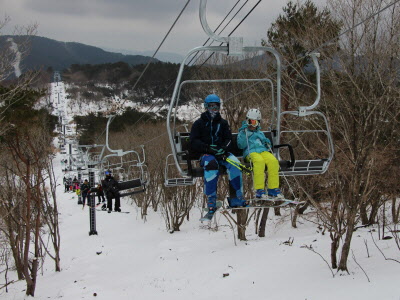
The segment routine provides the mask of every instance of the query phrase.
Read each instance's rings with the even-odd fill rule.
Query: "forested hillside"
[[[20,64],[24,71],[51,68],[55,70],[63,70],[73,64],[94,64],[113,63],[122,61],[130,65],[134,65],[147,63],[151,57],[139,55],[125,55],[118,53],[114,53],[105,51],[100,48],[79,43],[73,42],[63,42],[43,37],[35,36],[21,36],[5,35],[0,37],[0,48],[9,47],[9,43],[13,41],[18,45],[25,45],[27,49],[19,49],[20,53],[26,51],[27,55]],[[152,61],[157,62],[157,59],[152,59]],[[26,45],[26,39],[30,41]]]
[[[74,64],[62,74],[64,80],[72,86],[68,91],[73,98],[80,97],[93,100],[100,100],[104,97],[111,97],[117,95],[123,99],[129,98],[130,101],[143,103],[147,103],[153,99],[158,98],[169,99],[172,93],[175,79],[171,74],[178,74],[179,64],[157,62],[150,64],[148,68],[136,86],[134,91],[131,90],[146,66],[145,64],[136,65],[134,66],[124,62],[113,63],[93,65],[88,64],[82,65]],[[183,78],[193,78],[197,67],[191,67],[184,73]]]

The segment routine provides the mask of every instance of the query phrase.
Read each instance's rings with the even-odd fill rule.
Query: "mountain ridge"
[[[145,64],[151,60],[156,63],[160,60],[148,56],[138,55],[127,55],[106,51],[98,47],[88,45],[76,42],[64,42],[58,41],[44,37],[36,36],[29,36],[29,42],[30,50],[27,55],[21,62],[21,69],[24,71],[36,69],[44,69],[51,68],[55,70],[63,70],[68,68],[73,64],[99,64],[120,62],[124,62],[133,65]],[[0,47],[8,47],[12,40],[18,45],[27,39],[27,36],[4,35],[0,37]]]

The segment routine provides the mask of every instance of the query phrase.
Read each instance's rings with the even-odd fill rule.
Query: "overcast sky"
[[[73,41],[104,48],[122,49],[134,51],[155,50],[158,46],[187,0],[0,0],[2,16],[6,15],[11,18],[11,22],[2,30],[1,34],[11,34],[14,26],[24,26],[37,23],[39,28],[36,35],[67,42]],[[160,51],[184,54],[192,48],[202,45],[207,38],[201,27],[198,15],[199,0],[192,0],[188,6],[166,41]],[[257,45],[264,36],[272,21],[282,12],[282,8],[288,0],[263,0],[234,34],[234,36],[244,36],[246,45]],[[210,27],[214,29],[238,0],[208,0],[207,9],[207,16]],[[259,0],[249,0],[242,10],[223,33],[228,34]],[[319,5],[325,4],[325,0],[314,0]],[[245,0],[241,0],[235,10],[245,3]]]

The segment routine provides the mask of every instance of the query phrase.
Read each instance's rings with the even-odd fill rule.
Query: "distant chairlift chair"
[[[120,192],[125,191],[119,194],[122,197],[144,192],[149,181],[149,176],[147,168],[145,164],[145,155],[144,146],[141,145],[143,161],[141,160],[138,152],[134,150],[125,151],[121,150],[114,150],[109,147],[109,126],[112,120],[113,116],[110,116],[107,123],[106,136],[106,147],[112,153],[102,158],[101,169],[103,175],[105,170],[110,169],[110,171],[117,172],[120,176],[122,180],[118,180],[118,187]],[[118,157],[119,159],[118,163],[112,163],[111,161],[113,157]]]

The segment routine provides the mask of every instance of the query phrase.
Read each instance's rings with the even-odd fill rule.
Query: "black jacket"
[[[109,176],[111,177],[107,177],[102,181],[102,185],[104,192],[105,192],[107,197],[114,197],[119,194],[118,182],[113,178],[115,177]]]
[[[83,195],[87,195],[89,191],[89,189],[90,189],[88,184],[83,183],[83,185],[82,183],[80,187],[81,191],[82,196]]]
[[[208,147],[210,145],[215,145],[228,151],[229,151],[231,144],[232,136],[229,124],[226,120],[222,118],[219,113],[214,119],[211,119],[209,112],[204,112],[198,120],[196,120],[191,129],[190,138],[191,147],[192,151],[203,154],[207,153]]]

